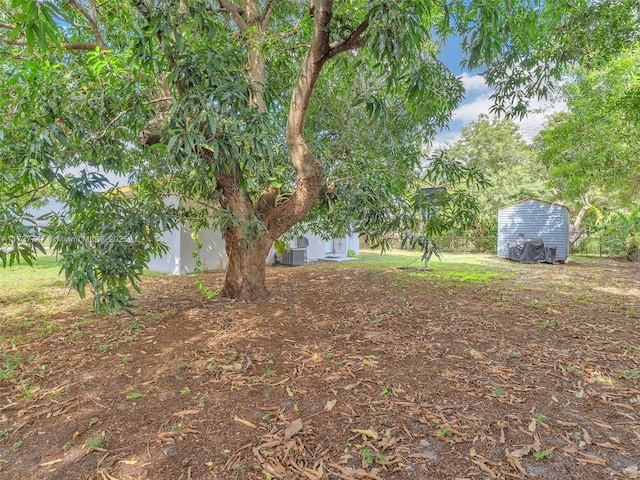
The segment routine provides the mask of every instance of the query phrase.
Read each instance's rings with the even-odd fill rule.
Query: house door
[[[337,238],[333,240],[333,245],[334,253],[339,254],[346,254],[346,239],[344,238]]]
[[[324,253],[326,254],[330,254],[334,252],[334,247],[333,240],[328,240],[324,242]]]

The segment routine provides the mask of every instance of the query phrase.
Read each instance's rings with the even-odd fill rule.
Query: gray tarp
[[[526,238],[521,234],[515,243],[508,243],[508,258],[511,260],[523,262],[534,263],[544,262],[545,263],[554,263],[556,254],[556,246],[545,246],[544,241],[540,238]]]

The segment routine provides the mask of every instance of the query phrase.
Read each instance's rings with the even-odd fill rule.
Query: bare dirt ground
[[[267,273],[275,295],[266,302],[247,303],[204,298],[194,289],[194,277],[151,277],[144,282],[138,316],[88,314],[86,302],[61,307],[52,318],[60,327],[37,333],[3,318],[0,367],[11,374],[0,380],[0,479],[188,480],[193,479],[498,479],[521,478],[566,479],[640,478],[640,266],[610,260],[557,265],[518,265],[503,261],[504,274],[482,279],[436,272],[416,274],[388,267],[376,269],[349,264],[270,268]],[[207,274],[204,283],[215,288],[221,284],[221,274]],[[29,341],[17,345],[7,340],[16,332]]]

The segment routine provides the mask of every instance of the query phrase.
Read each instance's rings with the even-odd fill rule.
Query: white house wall
[[[160,240],[168,246],[168,252],[161,256],[156,256],[152,257],[147,267],[153,271],[172,274],[181,274],[181,262],[180,235],[179,228],[164,231]],[[174,206],[178,204],[178,197],[172,196],[164,199],[166,206]]]
[[[173,274],[187,274],[195,272],[196,260],[193,256],[196,244],[192,237],[192,230],[182,225],[180,227],[163,233],[162,240],[169,248],[168,252],[160,257],[153,257],[148,266],[149,270]],[[199,240],[203,246],[198,253],[202,271],[208,271],[225,270],[228,260],[225,249],[225,243],[221,232],[202,228],[199,232]],[[333,239],[326,241],[319,236],[308,232],[305,236],[309,242],[307,249],[307,259],[312,261],[321,259],[334,253],[345,256],[350,250],[359,255],[359,235],[355,234],[337,240]],[[267,264],[275,264],[275,251],[272,247],[270,252],[266,259]],[[297,248],[297,240],[289,241],[289,247]],[[342,252],[335,251],[335,246],[342,247]]]
[[[320,236],[309,232],[303,235],[308,240],[307,253],[307,259],[310,261],[318,260],[324,258],[328,255],[336,254],[337,255],[345,255],[351,250],[357,255],[359,252],[359,235],[355,234],[337,239],[333,239],[325,240]],[[298,240],[288,241],[288,245],[293,248],[298,246]]]
[[[167,245],[169,249],[167,253],[160,257],[156,256],[152,257],[148,265],[148,268],[153,271],[172,274],[181,274],[180,236],[179,229],[172,230],[163,232],[161,240],[163,242]]]
[[[226,254],[225,245],[221,232],[208,229],[201,229],[198,233],[198,237],[203,246],[198,252],[198,258],[201,263],[200,267],[202,271],[207,271],[224,270],[228,262],[228,258]],[[192,230],[182,225],[180,234],[181,238],[181,274],[189,273],[193,273],[196,267],[196,258],[192,257],[196,249],[196,244],[192,237]]]

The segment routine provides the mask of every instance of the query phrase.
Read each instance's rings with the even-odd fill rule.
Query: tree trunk
[[[265,235],[259,238],[252,240],[250,245],[240,241],[242,236],[234,226],[228,226],[223,233],[228,261],[223,289],[221,293],[223,297],[252,300],[265,297],[267,293],[266,286],[266,270],[265,263],[271,247],[272,239]]]
[[[585,229],[581,228],[581,223],[585,215],[591,207],[587,196],[585,194],[582,198],[583,204],[575,219],[574,223],[570,226],[570,234],[569,241],[571,247],[586,233]]]

